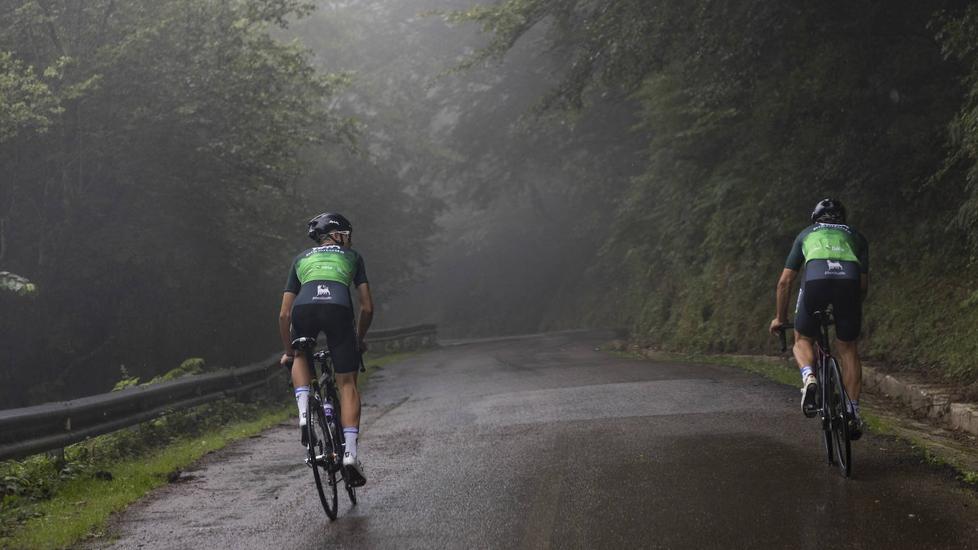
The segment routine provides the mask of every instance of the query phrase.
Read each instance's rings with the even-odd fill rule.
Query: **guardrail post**
[[[64,466],[66,462],[65,457],[65,449],[61,447],[48,452],[49,458],[54,461],[56,469],[61,470]]]

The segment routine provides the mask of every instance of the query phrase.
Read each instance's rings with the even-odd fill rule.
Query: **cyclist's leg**
[[[803,380],[814,367],[815,354],[814,349],[814,342],[819,333],[819,323],[810,313],[822,308],[820,303],[812,303],[819,298],[818,287],[814,287],[803,281],[799,290],[795,313],[795,342],[792,350],[802,374]]]
[[[301,353],[295,356],[291,370],[291,377],[294,388],[309,387],[312,379],[310,366],[307,357]]]
[[[793,353],[797,363],[798,363],[799,369],[803,370],[806,365],[811,368],[814,362],[814,346],[813,348],[814,339],[803,335],[796,330],[795,333],[795,340],[793,348]]]
[[[362,486],[366,481],[363,467],[359,459],[358,444],[361,402],[357,386],[357,376],[360,363],[360,358],[354,326],[353,312],[351,308],[337,305],[326,306],[328,317],[325,324],[328,344],[333,362],[339,399],[341,408],[340,420],[343,430],[345,445],[343,459],[343,465],[348,487]]]
[[[858,402],[861,392],[861,385],[862,371],[857,342],[861,329],[861,321],[862,317],[859,280],[836,280],[833,302],[836,323],[837,349],[843,372],[843,382],[851,400]]]
[[[360,420],[360,397],[357,387],[357,376],[360,364],[360,359],[354,327],[352,309],[344,306],[331,305],[322,307],[327,317],[323,322],[326,329],[327,341],[336,374],[336,382],[341,411],[340,421],[345,434],[353,434],[352,451],[356,455],[356,441]]]
[[[842,377],[845,388],[851,401],[858,402],[861,394],[861,381],[862,375],[861,362],[858,351],[858,346],[856,341],[845,341],[838,338],[836,347],[842,367]]]
[[[358,434],[359,430],[361,409],[361,402],[359,392],[357,386],[357,372],[351,373],[336,374],[337,388],[341,406],[341,425],[343,426],[345,435],[352,433]],[[356,453],[355,442],[352,449],[354,456]],[[347,431],[352,428],[355,428],[357,432]]]
[[[825,310],[826,302],[821,282],[806,280],[801,283],[796,311],[795,327],[796,331],[796,340],[793,350],[800,367],[803,382],[802,391],[801,409],[804,415],[810,417],[815,416],[819,384],[826,382],[817,378],[815,360],[814,341],[818,337],[821,327],[819,321],[812,316],[813,312]]]
[[[309,357],[304,353],[296,353],[290,371],[299,414],[300,428],[306,425],[308,410],[308,399],[312,377],[312,367],[309,363]],[[301,305],[294,307],[292,311],[292,339],[303,337],[316,337],[320,331],[315,318],[313,306]]]

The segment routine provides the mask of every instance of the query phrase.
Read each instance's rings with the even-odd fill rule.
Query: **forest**
[[[871,281],[862,346],[874,359],[972,387],[978,380],[978,163],[978,6],[964,1],[785,2],[686,0],[414,0],[405,2],[269,0],[0,0],[0,409],[106,391],[125,373],[149,378],[196,356],[216,366],[258,361],[276,351],[275,316],[290,258],[306,246],[305,220],[326,209],[349,216],[378,302],[379,327],[436,321],[444,337],[506,334],[591,326],[627,328],[636,343],[682,352],[771,352],[775,345],[764,329],[774,313],[774,286],[792,241],[819,198],[837,196],[871,244]]]

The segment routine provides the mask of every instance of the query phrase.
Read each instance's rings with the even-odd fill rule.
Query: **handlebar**
[[[795,326],[794,323],[785,323],[778,329],[781,346],[781,352],[783,353],[787,351],[787,340],[786,336],[787,330],[794,329]]]

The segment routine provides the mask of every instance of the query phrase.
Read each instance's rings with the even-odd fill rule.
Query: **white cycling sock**
[[[295,396],[299,413],[299,423],[300,427],[307,425],[308,405],[308,398],[310,390],[309,386],[301,386],[296,388],[295,389]]]
[[[803,383],[804,383],[808,375],[813,375],[813,370],[811,366],[805,365],[801,370],[801,375]]]
[[[350,453],[353,457],[357,457],[357,442],[359,430],[358,427],[346,427],[343,429],[345,442],[345,451]]]

